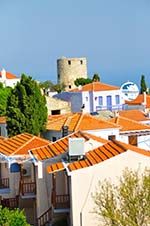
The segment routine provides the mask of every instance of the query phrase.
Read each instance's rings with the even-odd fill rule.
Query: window
[[[71,89],[71,85],[69,85],[69,89]]]
[[[71,60],[68,60],[68,65],[71,65]]]
[[[60,74],[58,74],[58,82],[60,82]]]
[[[120,104],[120,96],[118,95],[115,96],[116,104]]]
[[[99,96],[98,101],[99,105],[103,105],[103,97],[101,96]]]
[[[83,60],[80,60],[80,64],[82,65],[83,64]]]
[[[110,135],[109,137],[108,135],[108,140],[115,140],[116,138],[116,136],[114,135]]]
[[[56,137],[52,137],[52,141],[55,142],[56,141]]]
[[[88,97],[86,97],[86,101],[88,101]]]

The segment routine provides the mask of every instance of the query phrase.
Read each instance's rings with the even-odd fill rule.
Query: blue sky
[[[57,75],[56,66],[56,59],[62,56],[71,57],[87,57],[88,61],[88,74],[90,78],[95,73],[99,73],[101,77],[101,81],[107,83],[115,85],[119,85],[129,80],[135,82],[138,86],[140,83],[141,74],[144,74],[148,86],[150,86],[149,82],[150,70],[150,0],[84,0],[0,0],[0,26],[1,30],[0,41],[0,69],[5,68],[6,70],[18,75],[22,73],[33,76],[33,78],[40,80],[49,80],[56,82]]]

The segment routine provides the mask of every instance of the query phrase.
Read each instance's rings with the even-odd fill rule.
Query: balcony
[[[5,189],[9,188],[9,178],[0,178],[0,189]]]
[[[20,192],[23,198],[35,198],[36,192],[36,183],[34,182],[23,182],[21,183]]]
[[[18,208],[18,202],[19,204],[18,200],[19,202],[18,197],[14,198],[10,198],[1,200],[1,205],[4,207],[6,207],[10,209]]]
[[[52,202],[55,212],[57,211],[58,212],[69,212],[70,204],[70,198],[69,194],[57,195],[56,194],[53,190],[52,195]]]
[[[43,226],[47,225],[51,222],[52,218],[52,210],[50,207],[46,212],[41,215],[37,220],[38,222],[38,226]]]

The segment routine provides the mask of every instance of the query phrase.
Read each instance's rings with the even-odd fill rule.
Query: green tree
[[[17,209],[13,210],[9,210],[8,208],[2,208],[0,205],[0,226],[29,226],[29,225],[26,220],[26,218],[23,211],[21,211]]]
[[[57,84],[53,85],[53,91],[55,91],[59,93],[63,91],[64,91],[66,86],[65,87],[64,83],[60,83],[62,84]]]
[[[116,186],[110,182],[106,180],[101,183],[100,182],[95,194],[93,195],[95,206],[94,212],[104,221],[102,225],[111,226],[148,226],[150,222],[150,169],[145,169],[144,173],[140,175],[139,171],[132,171],[127,169],[123,174]]]
[[[94,82],[99,82],[100,80],[100,76],[98,74],[94,74],[92,80]]]
[[[53,83],[49,80],[47,80],[43,82],[40,82],[40,87],[46,89],[51,89],[53,87]]]
[[[141,79],[140,84],[141,85],[140,92],[142,95],[145,91],[147,94],[147,87],[145,79],[145,76],[143,75],[141,75]]]
[[[6,87],[6,88],[2,86],[4,85],[0,84],[0,116],[5,116],[6,114],[7,101],[9,94],[10,96],[11,88],[10,87]]]
[[[33,80],[32,77],[24,75],[21,76],[21,80],[12,90],[9,96],[7,103],[6,116],[7,114],[7,122],[8,132],[9,136],[13,136],[22,133],[27,132],[32,134],[37,135],[45,129],[45,125],[47,120],[47,112],[46,101],[45,97],[41,93],[40,88],[36,81]]]
[[[74,83],[77,87],[81,85],[82,86],[87,84],[92,83],[92,79],[88,78],[77,78],[74,82]]]

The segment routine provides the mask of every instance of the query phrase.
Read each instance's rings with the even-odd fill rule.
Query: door
[[[106,102],[107,104],[107,110],[112,110],[112,96],[108,95],[110,96],[107,96]]]

